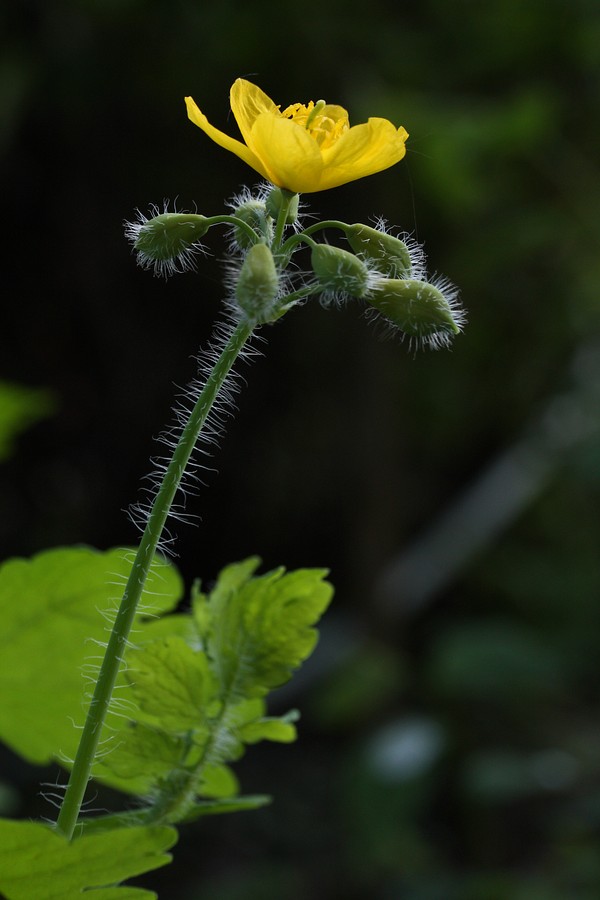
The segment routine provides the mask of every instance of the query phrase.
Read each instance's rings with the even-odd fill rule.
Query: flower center
[[[290,105],[280,114],[284,117],[290,119],[307,130],[311,136],[318,144],[321,149],[326,149],[336,142],[341,135],[350,128],[347,113],[340,107],[328,106],[324,100],[320,100],[315,104],[312,100],[306,105],[298,103]]]

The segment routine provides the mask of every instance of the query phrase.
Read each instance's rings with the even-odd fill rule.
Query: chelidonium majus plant
[[[411,237],[391,231],[381,220],[375,225],[328,220],[304,226],[299,195],[325,190],[383,171],[404,157],[407,131],[379,117],[351,128],[346,110],[322,100],[280,108],[256,86],[239,78],[231,88],[231,106],[242,141],[215,129],[190,97],[186,98],[189,119],[219,145],[241,158],[265,180],[254,190],[244,189],[221,215],[200,214],[155,207],[125,227],[140,265],[166,277],[193,268],[215,229],[225,227],[228,238],[225,309],[209,347],[200,354],[200,374],[189,387],[163,440],[169,448],[168,458],[158,462],[149,499],[131,509],[142,534],[137,550],[98,552],[82,548],[50,550],[30,560],[11,560],[0,571],[0,594],[17,594],[45,613],[78,598],[77,616],[55,614],[53,647],[45,649],[46,679],[40,679],[32,649],[40,630],[35,618],[16,629],[10,650],[17,662],[6,667],[7,690],[20,699],[0,722],[0,735],[16,750],[35,762],[59,760],[70,770],[69,784],[46,791],[60,809],[55,825],[0,820],[1,892],[10,900],[49,896],[74,897],[94,887],[99,898],[156,896],[148,891],[118,887],[125,879],[168,863],[167,849],[177,840],[174,826],[209,814],[256,808],[269,801],[264,795],[242,796],[231,764],[252,744],[262,740],[289,742],[296,738],[297,711],[269,717],[265,698],[311,654],[317,639],[315,626],[333,596],[326,569],[276,570],[260,576],[256,557],[225,567],[209,593],[194,584],[188,611],[173,613],[182,593],[177,571],[167,557],[173,536],[166,530],[167,520],[186,518],[186,492],[201,463],[195,456],[204,440],[213,440],[222,428],[236,384],[233,368],[238,358],[251,355],[254,334],[314,297],[326,307],[354,301],[414,346],[445,347],[462,328],[464,317],[454,287],[443,278],[428,279],[423,248]],[[81,815],[90,776],[125,793],[132,799],[129,810],[117,814]],[[76,716],[82,669],[89,682],[84,723],[78,733],[67,722],[68,715]],[[113,605],[110,583],[123,585],[121,601]],[[47,710],[46,727],[31,730],[31,717],[39,722]],[[101,648],[97,660],[89,651],[90,640]],[[62,710],[57,694],[76,708]],[[101,614],[111,623],[107,641]],[[56,653],[54,669],[47,655]]]

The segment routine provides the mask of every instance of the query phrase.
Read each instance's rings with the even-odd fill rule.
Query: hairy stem
[[[74,833],[101,733],[140,598],[172,504],[191,454],[212,407],[234,363],[252,332],[253,325],[243,322],[238,325],[225,345],[184,427],[155,499],[137,551],[108,643],[86,719],[62,806],[55,828],[70,840]]]

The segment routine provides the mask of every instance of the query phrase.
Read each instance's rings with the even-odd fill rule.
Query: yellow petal
[[[210,124],[207,118],[200,110],[194,101],[191,97],[186,97],[185,100],[189,119],[200,128],[217,144],[227,150],[235,154],[254,169],[263,177],[268,179],[268,175],[257,156],[246,145],[222,132]]]
[[[348,121],[348,111],[343,107],[336,104],[327,104],[320,110],[320,114],[330,118],[337,122],[339,120]]]
[[[405,154],[405,142],[408,136],[404,128],[397,129],[390,121],[379,118],[370,118],[367,123],[355,126],[342,135],[332,146],[323,151],[324,170],[320,190],[328,189],[386,169],[401,160]]]
[[[259,88],[253,84],[243,79],[236,79],[230,91],[230,105],[235,118],[244,140],[248,145],[253,125],[260,114],[267,112],[279,116],[279,109],[269,97]]]
[[[263,165],[269,180],[276,185],[295,193],[313,192],[319,189],[323,164],[320,150],[316,142],[302,126],[290,120],[267,112],[257,117],[248,142]]]

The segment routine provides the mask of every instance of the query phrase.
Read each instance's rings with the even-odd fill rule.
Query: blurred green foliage
[[[34,423],[50,414],[54,408],[53,398],[47,391],[25,388],[21,386],[0,381],[0,461],[5,461],[14,451],[14,442],[19,433]]]
[[[182,97],[191,93],[216,126],[228,127],[227,90],[236,76],[250,77],[280,103],[323,98],[346,105],[353,122],[381,114],[410,131],[407,159],[388,172],[309,199],[309,211],[353,222],[381,216],[423,239],[432,265],[459,285],[471,322],[450,353],[412,355],[368,326],[357,307],[328,312],[309,304],[266,332],[266,359],[254,363],[217,462],[221,473],[195,503],[203,515],[200,529],[182,529],[178,544],[184,573],[213,577],[229,561],[258,551],[269,565],[329,565],[337,588],[334,614],[303,690],[300,741],[282,757],[271,747],[244,761],[243,782],[275,795],[271,809],[191,827],[173,865],[151,880],[172,900],[296,899],[335,900],[596,900],[600,893],[600,560],[600,444],[597,426],[600,239],[597,104],[600,81],[600,9],[594,0],[425,1],[419,4],[330,0],[315,11],[268,2],[176,0],[21,0],[0,10],[3,194],[5,199],[3,377],[22,384],[46,385],[60,397],[60,413],[21,438],[19,455],[2,466],[4,556],[82,541],[102,548],[133,539],[122,509],[133,499],[153,448],[150,438],[168,419],[173,387],[195,373],[190,356],[207,336],[219,309],[222,245],[216,239],[198,274],[161,282],[134,268],[120,222],[166,196],[209,215],[254,175],[186,122]],[[471,530],[459,533],[461,562],[425,596],[404,580],[379,598],[382,574],[513,445],[527,446],[529,463],[499,484],[497,498],[517,497],[510,518],[491,528],[493,501],[471,507]],[[40,777],[9,756],[4,770],[21,792],[24,816],[40,813],[33,786]],[[443,571],[435,554],[420,574]]]

